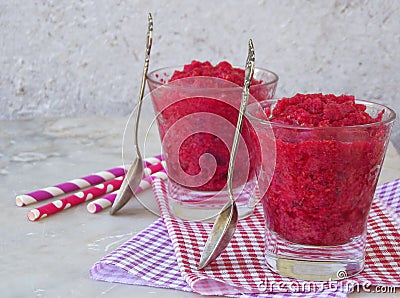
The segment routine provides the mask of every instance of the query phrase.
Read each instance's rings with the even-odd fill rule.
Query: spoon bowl
[[[236,229],[237,224],[238,220],[238,213],[236,203],[229,201],[222,209],[222,210],[217,216],[214,224],[209,238],[208,238],[197,269],[201,269],[205,267],[211,262],[218,257],[218,256],[225,248],[229,243]]]

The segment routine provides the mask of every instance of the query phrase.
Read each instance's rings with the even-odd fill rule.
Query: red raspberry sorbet
[[[192,188],[193,190],[208,191],[218,191],[224,188],[227,181],[227,173],[230,156],[230,150],[220,138],[224,131],[217,135],[205,132],[199,132],[192,134],[184,140],[178,135],[173,140],[169,140],[177,143],[170,144],[172,148],[179,148],[179,165],[188,175],[197,175],[201,170],[199,163],[200,157],[205,154],[210,154],[215,158],[217,165],[216,171],[210,180],[204,185]],[[215,114],[222,117],[231,123],[233,128],[236,124],[238,115],[237,109],[223,102],[207,98],[197,97],[195,98],[187,98],[171,105],[162,112],[163,121],[163,125],[160,131],[162,139],[171,126],[177,121],[186,115],[204,112]],[[257,147],[253,145],[257,140],[254,132],[245,118],[242,129],[242,136],[246,144],[247,149],[250,156],[242,154],[238,154],[236,158],[235,175],[238,179],[244,175],[250,175],[249,179],[255,175],[255,164],[250,163],[250,169],[244,168],[242,169],[241,165],[246,165],[247,159],[255,160]],[[166,154],[178,154],[178,152],[170,152],[167,150]],[[249,173],[242,172],[249,169]],[[170,175],[171,179],[175,175]]]
[[[234,68],[230,63],[225,61],[221,62],[214,66],[208,61],[204,62],[194,60],[189,64],[185,65],[183,71],[175,71],[169,82],[179,79],[188,77],[199,76],[207,76],[219,78],[227,80],[236,84],[242,86],[244,82],[244,76],[245,74],[244,69],[238,68]],[[263,82],[256,80],[252,79],[251,85],[257,85]]]
[[[347,243],[354,237],[361,235],[364,231],[369,210],[379,175],[381,161],[383,160],[388,132],[383,125],[364,125],[382,121],[383,110],[375,119],[367,113],[365,105],[356,103],[354,97],[345,95],[298,94],[293,97],[280,99],[272,110],[265,110],[272,124],[276,140],[276,166],[272,181],[263,201],[267,224],[270,229],[289,241],[300,244],[329,246]]]
[[[184,140],[181,140],[178,134],[171,142],[176,142],[176,144],[170,144],[170,147],[179,148],[179,152],[170,152],[166,151],[165,154],[179,154],[179,166],[189,175],[197,175],[201,170],[199,163],[199,158],[205,154],[211,154],[215,159],[217,163],[217,167],[214,174],[208,182],[200,186],[193,187],[185,186],[194,190],[205,191],[219,191],[226,185],[227,177],[227,172],[230,155],[230,150],[225,143],[220,140],[218,136],[205,132],[193,134]],[[177,121],[188,115],[202,112],[215,114],[222,117],[232,123],[233,127],[236,126],[238,115],[238,109],[222,101],[210,98],[200,97],[193,97],[177,101],[161,111],[161,116],[158,120],[161,139],[163,140],[166,133]],[[199,76],[203,76],[220,78],[234,83],[240,86],[244,84],[244,70],[239,68],[235,68],[229,63],[225,61],[221,62],[214,66],[209,62],[192,61],[191,64],[185,65],[182,71],[175,71],[169,81],[172,82],[183,78]],[[235,168],[237,177],[248,177],[249,180],[255,176],[255,165],[250,163],[249,173],[240,173],[243,169],[239,166],[248,163],[248,159],[252,160],[256,158],[255,146],[253,145],[256,141],[255,134],[252,130],[247,120],[245,119],[242,130],[242,136],[246,144],[247,150],[250,156],[245,156],[238,154]],[[263,83],[253,79],[252,86]],[[177,168],[175,166],[168,169],[170,174]],[[264,95],[260,92],[260,99],[265,99]],[[210,89],[216,86],[205,86]],[[197,128],[193,127],[193,132]]]

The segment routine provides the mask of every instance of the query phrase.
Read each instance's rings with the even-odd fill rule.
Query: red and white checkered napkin
[[[159,180],[154,182],[153,187],[154,193],[161,208],[162,215],[172,242],[182,275],[192,289],[199,293],[207,295],[229,295],[241,293],[258,292],[266,289],[275,291],[279,288],[272,285],[289,284],[294,281],[274,273],[267,269],[264,260],[264,219],[260,206],[256,209],[254,215],[244,220],[239,221],[235,234],[227,248],[216,261],[203,270],[197,271],[197,266],[203,248],[212,227],[211,223],[193,222],[187,222],[174,217],[170,212],[167,204],[165,183]],[[374,285],[381,285],[400,286],[400,231],[395,223],[396,215],[387,208],[380,200],[376,199],[373,204],[369,221],[369,231],[366,264],[365,271],[352,280],[361,283],[365,282]]]
[[[396,221],[399,217],[395,212],[400,212],[400,180],[378,187],[369,222],[369,232],[367,249],[366,268],[361,274],[354,278],[332,283],[319,283],[309,284],[296,280],[282,277],[269,271],[264,264],[263,248],[264,244],[263,218],[261,209],[257,209],[254,215],[239,222],[234,238],[224,253],[205,270],[197,271],[197,265],[208,234],[212,226],[212,223],[186,222],[172,217],[165,202],[165,187],[163,181],[157,180],[152,187],[162,210],[164,222],[161,218],[130,240],[95,264],[90,271],[92,279],[114,282],[168,288],[186,291],[193,291],[203,294],[248,297],[305,297],[346,297],[352,284],[365,285],[383,285],[400,286],[400,235]],[[385,201],[391,207],[385,207]]]

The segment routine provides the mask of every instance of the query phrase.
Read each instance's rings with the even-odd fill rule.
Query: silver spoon
[[[143,176],[144,166],[142,157],[139,149],[138,142],[138,129],[139,121],[141,110],[142,103],[145,87],[146,77],[149,67],[150,53],[152,42],[153,20],[150,12],[148,15],[148,26],[146,44],[146,49],[144,65],[141,84],[140,88],[139,99],[137,108],[135,121],[134,140],[134,145],[136,154],[136,158],[130,167],[126,175],[121,187],[113,204],[111,208],[110,214],[113,215],[127,203],[134,194],[134,190],[138,187]]]
[[[199,270],[207,266],[220,255],[229,243],[235,231],[238,220],[238,211],[233,194],[232,187],[233,172],[235,161],[243,119],[248,100],[250,84],[254,73],[255,56],[253,43],[251,39],[249,41],[249,49],[246,63],[244,84],[241,103],[232,147],[230,155],[230,159],[228,168],[227,183],[228,193],[230,200],[222,209],[216,218],[212,229],[206,243],[198,265]]]

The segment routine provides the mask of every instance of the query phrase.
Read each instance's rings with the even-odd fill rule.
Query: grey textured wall
[[[82,114],[129,114],[137,97],[144,52],[147,12],[153,12],[155,32],[150,69],[187,63],[193,59],[208,60],[215,62],[225,59],[237,65],[243,65],[247,52],[247,41],[251,36],[255,45],[257,66],[268,68],[280,74],[277,96],[289,96],[299,92],[347,93],[363,99],[378,101],[389,105],[400,112],[398,96],[400,81],[400,1],[375,0],[365,1],[318,1],[269,0],[251,1],[181,1],[177,0],[161,1],[60,0],[56,1],[30,0],[5,1],[0,0],[0,119],[30,118],[40,116],[58,116]]]

